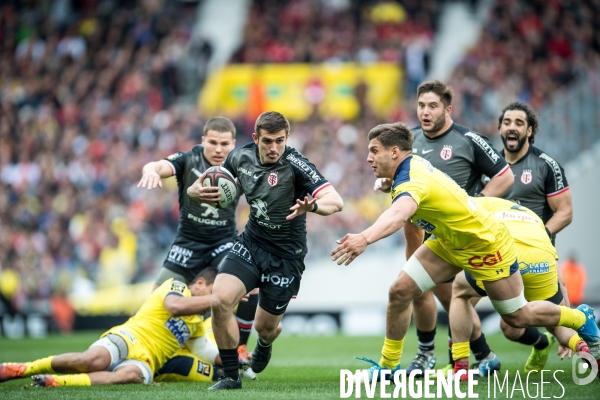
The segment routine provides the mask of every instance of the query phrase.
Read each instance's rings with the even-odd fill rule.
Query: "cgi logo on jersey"
[[[495,252],[497,253],[485,255],[483,258],[479,256],[474,256],[469,259],[468,262],[473,268],[480,268],[485,265],[488,266],[492,266],[496,264],[500,261],[502,261],[502,257],[499,251]]]

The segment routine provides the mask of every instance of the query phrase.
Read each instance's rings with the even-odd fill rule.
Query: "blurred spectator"
[[[1,2],[0,7],[0,292],[6,313],[25,313],[37,310],[46,315],[52,313],[61,331],[68,332],[73,323],[73,311],[64,300],[78,282],[93,282],[92,289],[135,282],[154,272],[155,262],[170,242],[178,219],[176,201],[168,190],[151,197],[136,189],[140,169],[147,161],[163,157],[177,148],[190,148],[199,141],[204,121],[192,107],[183,108],[174,101],[183,93],[186,81],[180,80],[177,70],[195,21],[195,4],[149,0],[136,2],[83,2],[57,1],[49,8],[36,6],[36,2]]]
[[[585,298],[585,287],[587,280],[587,275],[585,267],[577,261],[576,255],[571,254],[568,259],[560,264],[560,269],[564,280],[568,290],[568,295],[571,306],[575,307],[583,303]]]
[[[542,110],[559,90],[577,79],[585,79],[591,72],[600,70],[600,29],[594,16],[600,14],[600,5],[597,1],[583,0],[578,1],[564,0],[531,0],[521,1],[497,2],[485,22],[477,44],[469,51],[455,70],[449,83],[454,89],[456,97],[454,114],[472,128],[489,136],[497,134],[494,118],[503,105],[515,100],[531,104],[534,109]]]

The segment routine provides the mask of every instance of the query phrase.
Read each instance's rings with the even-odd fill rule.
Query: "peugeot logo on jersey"
[[[256,212],[255,217],[258,218],[262,217],[266,220],[270,220],[270,219],[267,213],[267,203],[265,202],[261,199],[256,199],[252,201],[252,205],[251,208],[255,208]]]

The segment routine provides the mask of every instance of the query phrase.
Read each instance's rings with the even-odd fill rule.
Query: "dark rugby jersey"
[[[187,190],[199,177],[192,171],[193,167],[202,173],[212,166],[205,158],[203,154],[203,146],[195,145],[189,152],[177,152],[164,159],[172,166],[178,185],[180,213],[179,224],[177,233],[192,241],[211,244],[228,237],[236,237],[235,211],[240,195],[239,190],[235,201],[225,209],[220,209],[192,200],[187,194]]]
[[[267,251],[278,255],[284,258],[300,258],[305,256],[307,252],[306,235],[306,213],[289,221],[285,218],[291,213],[290,208],[296,203],[296,199],[303,199],[308,194],[314,196],[322,189],[330,185],[313,164],[295,149],[287,146],[281,158],[275,164],[262,164],[259,158],[257,144],[251,143],[231,152],[228,156],[223,165],[237,177],[250,207],[249,219],[244,232],[259,246]]]
[[[414,136],[413,153],[429,161],[432,165],[448,175],[462,188],[470,195],[475,195],[482,175],[492,177],[500,175],[509,169],[509,165],[500,154],[491,145],[487,138],[461,125],[455,123],[444,133],[432,139],[425,134],[420,126],[411,130]]]
[[[511,200],[518,200],[519,203],[533,211],[546,223],[554,214],[548,203],[547,198],[563,193],[569,189],[567,180],[562,167],[551,157],[538,148],[530,146],[528,152],[519,160],[510,166],[515,178],[515,182],[502,197]]]

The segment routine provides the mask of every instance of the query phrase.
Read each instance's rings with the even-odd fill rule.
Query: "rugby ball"
[[[203,187],[218,187],[222,199],[217,204],[217,208],[225,208],[235,201],[236,195],[236,186],[235,179],[231,173],[226,169],[220,166],[214,166],[205,171],[206,175],[202,183]]]

